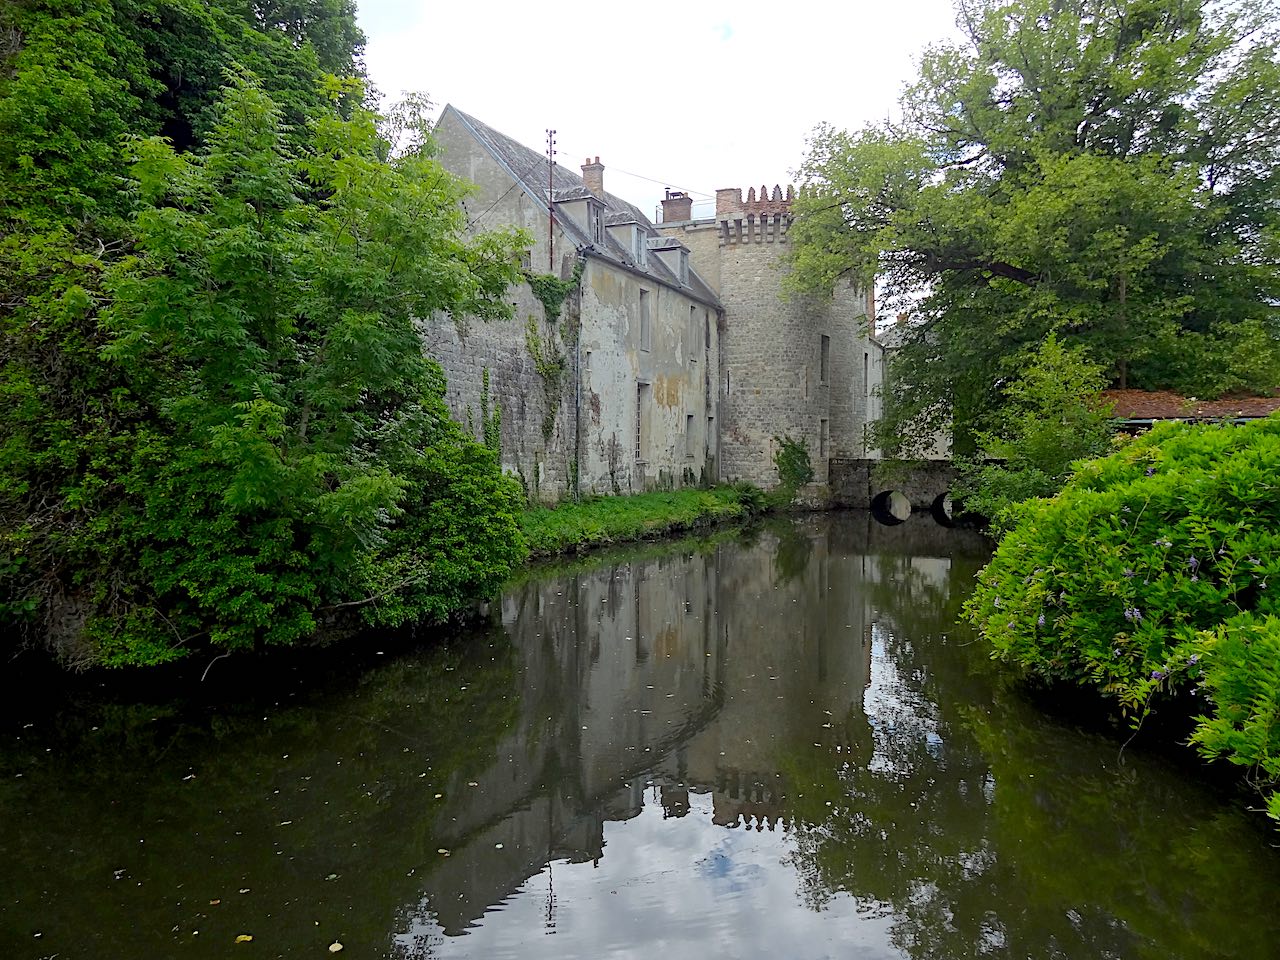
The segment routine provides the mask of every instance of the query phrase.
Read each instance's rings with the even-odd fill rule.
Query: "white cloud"
[[[679,5],[606,3],[569,7],[507,2],[429,4],[424,0],[361,0],[359,18],[370,39],[365,60],[374,83],[387,95],[420,89],[441,105],[450,102],[533,148],[543,146],[547,127],[558,130],[559,161],[575,170],[588,155],[602,157],[607,188],[651,212],[666,185],[712,195],[717,187],[786,183],[803,158],[806,136],[820,121],[851,128],[886,117],[925,46],[954,32],[950,0],[901,0],[893,4],[838,4],[799,0],[786,5],[692,0]]]

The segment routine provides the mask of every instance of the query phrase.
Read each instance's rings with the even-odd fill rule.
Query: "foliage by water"
[[[1280,415],[1239,427],[1165,424],[1107,457],[1084,464],[1056,498],[1029,501],[1017,510],[1017,521],[981,575],[965,612],[992,645],[994,655],[1041,679],[1095,686],[1136,724],[1164,704],[1181,697],[1201,704],[1192,740],[1205,757],[1223,757],[1242,766],[1268,796],[1269,813],[1280,818],[1280,600]]]
[[[524,512],[520,527],[532,554],[547,555],[625,541],[651,538],[718,522],[746,519],[764,508],[763,495],[752,487],[735,486],[707,490],[685,489],[624,496],[587,497],[576,503],[567,502],[555,507],[536,507]]]
[[[800,487],[813,481],[814,473],[806,441],[803,437],[797,439],[788,434],[773,437],[777,447],[773,456],[774,463],[779,475],[780,487],[779,494],[787,502],[791,501]]]
[[[976,437],[978,450],[975,456],[957,458],[958,481],[952,493],[966,509],[989,519],[994,532],[1003,533],[1011,522],[1017,504],[1032,497],[1048,497],[1059,491],[1069,477],[1073,462],[1105,454],[1111,441],[1109,410],[1099,396],[1107,381],[1100,366],[1090,361],[1082,349],[1068,346],[1052,335],[1029,357],[1025,372],[1005,386],[999,411],[991,415]]]
[[[440,368],[424,355],[414,322],[442,313],[508,317],[507,287],[517,279],[518,234],[464,238],[463,186],[433,159],[421,100],[410,100],[382,119],[362,107],[363,86],[325,74],[322,67],[353,69],[361,42],[349,6],[318,7],[281,27],[214,6],[73,0],[5,7],[6,24],[18,39],[0,76],[4,238],[0,252],[6,311],[0,384],[10,414],[0,428],[0,609],[76,663],[151,664],[183,656],[202,646],[230,649],[298,640],[334,616],[353,612],[372,624],[439,618],[497,585],[522,556],[516,484],[502,477],[495,457],[449,420]]]

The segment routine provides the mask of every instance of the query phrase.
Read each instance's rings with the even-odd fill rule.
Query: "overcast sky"
[[[426,92],[439,107],[449,102],[534,149],[544,149],[547,128],[557,129],[558,161],[577,172],[585,157],[599,155],[605,167],[605,188],[651,213],[666,187],[690,190],[696,201],[722,187],[786,184],[804,156],[806,137],[820,121],[851,129],[887,116],[925,47],[954,33],[951,0],[899,0],[871,3],[806,0],[767,4],[751,0],[573,4],[476,0],[443,4],[419,0],[358,0],[360,22],[367,35],[366,64],[372,81],[388,97],[408,90]]]

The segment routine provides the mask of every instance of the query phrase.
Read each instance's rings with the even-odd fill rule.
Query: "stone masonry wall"
[[[818,484],[826,484],[829,457],[866,457],[865,429],[878,375],[879,348],[866,337],[866,296],[852,284],[842,284],[828,302],[783,296],[782,283],[786,270],[789,195],[761,188],[758,198],[753,188],[744,200],[740,189],[717,190],[717,219],[660,224],[662,233],[679,238],[691,250],[691,262],[702,276],[715,278],[725,311],[719,384],[721,399],[721,479],[744,480],[769,488],[779,482],[773,459],[778,435],[805,440]],[[826,378],[821,375],[822,336],[830,338]]]

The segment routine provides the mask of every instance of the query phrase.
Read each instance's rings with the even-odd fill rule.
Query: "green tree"
[[[183,155],[158,137],[131,140],[132,252],[104,271],[103,353],[132,420],[112,423],[103,446],[113,454],[98,476],[113,492],[95,505],[86,530],[65,532],[46,550],[67,567],[91,656],[112,663],[157,662],[185,654],[196,641],[228,648],[292,641],[314,632],[319,616],[355,606],[372,622],[443,616],[505,576],[521,554],[514,485],[503,478],[491,453],[469,439],[447,416],[441,370],[423,354],[414,319],[444,312],[507,316],[504,292],[517,277],[516,235],[488,235],[466,242],[460,203],[465,187],[434,162],[424,129],[410,132],[393,158],[372,114],[358,108],[345,120],[335,106],[350,88],[332,83],[333,111],[312,123],[310,148],[300,153],[288,143],[280,109],[249,73],[241,71],[227,86],[204,152]],[[28,525],[28,541],[48,533]]]
[[[1058,492],[1070,476],[1073,462],[1105,454],[1112,436],[1109,409],[1099,394],[1106,382],[1101,368],[1087,360],[1082,350],[1066,346],[1052,333],[1031,359],[1023,373],[1003,388],[1000,406],[990,415],[988,427],[976,432],[977,456],[956,460],[960,475],[955,492],[965,508],[991,519],[994,530],[1001,533],[1013,521],[1015,505],[1033,497],[1048,497]]]
[[[815,135],[802,171],[805,186],[795,204],[793,281],[802,289],[824,291],[842,276],[879,277],[891,308],[909,310],[914,318],[890,364],[891,387],[876,441],[889,452],[910,455],[937,429],[953,423],[957,450],[969,453],[987,415],[1003,401],[999,385],[1017,376],[1029,349],[1051,333],[1087,348],[1117,386],[1173,388],[1203,396],[1238,389],[1270,389],[1280,382],[1276,303],[1280,297],[1280,179],[1280,60],[1273,0],[1210,5],[1202,0],[1037,0],[1012,5],[994,0],[958,0],[962,41],[933,48],[922,59],[919,79],[902,96],[902,122],[850,133],[822,127]]]

